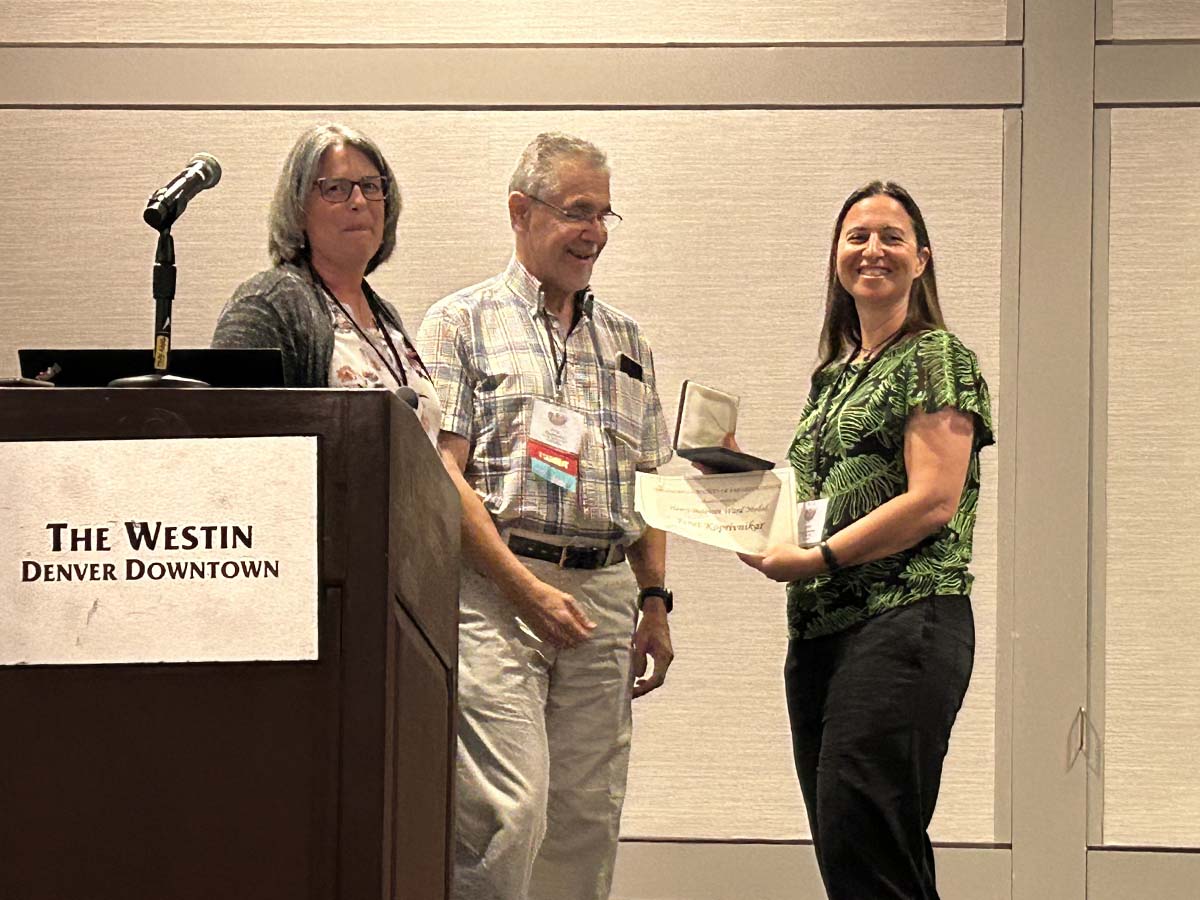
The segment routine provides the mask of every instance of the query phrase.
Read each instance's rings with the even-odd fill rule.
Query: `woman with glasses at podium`
[[[414,404],[423,427],[435,446],[441,417],[440,402],[424,366],[396,310],[373,291],[365,277],[389,258],[394,248],[402,198],[391,169],[378,146],[366,136],[347,126],[321,123],[304,131],[293,146],[278,180],[270,211],[268,247],[273,266],[240,284],[220,314],[211,345],[220,348],[280,348],[285,384],[290,387],[386,388],[403,394]]]

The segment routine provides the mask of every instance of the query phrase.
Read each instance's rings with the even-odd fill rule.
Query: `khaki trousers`
[[[631,734],[631,640],[636,620],[636,582],[627,564],[596,570],[570,570],[536,560],[521,559],[537,577],[573,595],[598,627],[583,645],[562,652],[536,638],[487,579],[470,570],[464,570],[460,596],[459,699],[454,900],[608,900],[626,784]]]

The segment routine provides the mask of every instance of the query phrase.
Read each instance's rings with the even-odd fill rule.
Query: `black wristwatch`
[[[644,609],[645,600],[650,597],[658,597],[662,599],[665,609],[668,614],[672,611],[673,605],[673,593],[669,590],[663,587],[647,587],[640,590],[638,596],[638,606],[639,610]]]

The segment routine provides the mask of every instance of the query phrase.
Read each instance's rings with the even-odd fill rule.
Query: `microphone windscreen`
[[[400,398],[415,410],[418,409],[419,398],[415,390],[408,386],[402,386],[397,389],[396,394]]]
[[[205,177],[205,188],[211,188],[218,184],[221,178],[222,170],[220,163],[215,157],[207,153],[201,152],[197,152],[193,157],[189,165],[200,163]]]

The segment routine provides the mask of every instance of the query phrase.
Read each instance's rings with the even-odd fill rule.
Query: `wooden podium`
[[[0,441],[97,441],[150,438],[316,435],[318,451],[318,661],[296,662],[0,666],[0,899],[19,900],[437,900],[448,897],[453,855],[452,829],[459,552],[458,497],[412,411],[384,391],[283,390],[21,389],[0,389]],[[38,485],[9,483],[1,491],[36,492]]]

